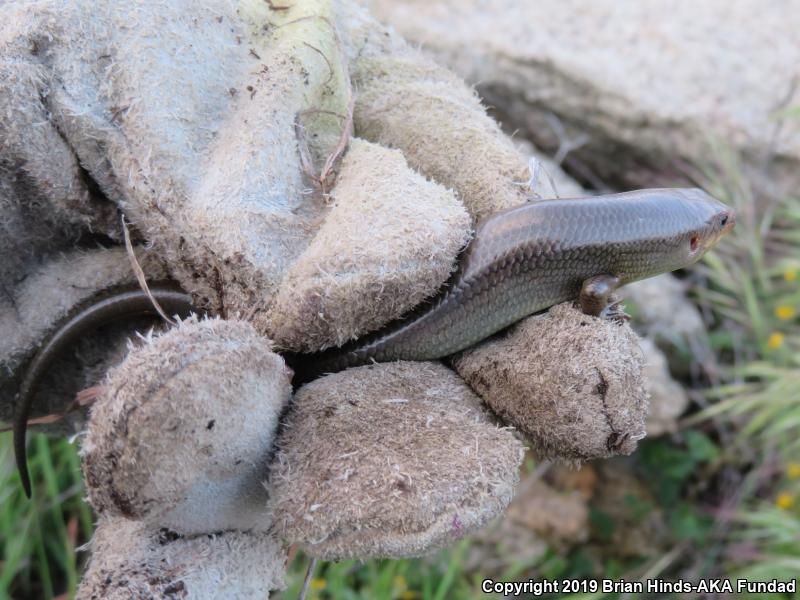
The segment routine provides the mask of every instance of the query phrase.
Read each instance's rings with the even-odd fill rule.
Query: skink
[[[561,200],[535,201],[491,216],[479,226],[473,239],[462,254],[457,271],[435,299],[420,306],[411,315],[346,346],[311,355],[286,356],[295,371],[295,385],[320,375],[375,361],[438,359],[463,350],[523,318],[561,302],[578,298],[585,313],[600,315],[606,310],[610,294],[620,285],[691,265],[733,228],[736,216],[728,207],[699,189],[649,189],[610,195]],[[30,486],[25,459],[25,428],[35,387],[55,356],[88,331],[106,323],[138,314],[151,314],[153,306],[141,291],[129,291],[103,300],[77,313],[44,344],[29,366],[20,389],[15,425],[15,451],[25,491],[30,497]],[[155,289],[154,296],[170,312],[185,313],[191,308],[188,296],[174,290]]]
[[[32,403],[40,382],[56,358],[76,342],[98,328],[118,321],[141,316],[158,314],[152,301],[141,289],[119,288],[106,292],[75,308],[45,340],[29,363],[19,388],[15,410],[13,435],[16,461],[23,487],[27,496],[31,498],[31,487],[26,458],[26,431]],[[150,292],[168,315],[187,315],[191,309],[191,299],[189,295],[173,287],[163,286],[151,286]]]
[[[574,199],[534,201],[491,216],[477,227],[474,238],[461,255],[458,269],[440,294],[407,317],[364,339],[293,362],[296,384],[323,374],[375,361],[438,359],[463,350],[523,318],[570,299],[579,299],[584,312],[597,315],[605,311],[610,294],[620,285],[692,265],[735,226],[734,211],[698,188],[651,189]]]

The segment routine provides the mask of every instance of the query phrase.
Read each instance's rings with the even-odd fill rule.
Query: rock
[[[679,343],[682,339],[697,339],[705,336],[705,327],[698,309],[686,296],[686,289],[683,283],[671,274],[664,274],[659,276],[632,283],[620,289],[620,293],[627,307],[631,309],[636,329],[645,335],[673,343]]]
[[[471,537],[469,552],[465,561],[465,570],[478,570],[485,577],[500,575],[512,568],[521,569],[536,565],[550,549],[564,549],[585,542],[589,534],[589,514],[588,503],[595,489],[597,476],[591,465],[585,463],[579,470],[557,463],[548,464],[543,463],[533,472],[523,476],[511,503],[502,517]],[[541,474],[542,466],[546,471]]]
[[[697,374],[695,368],[699,365],[702,369],[712,372],[716,371],[716,358],[710,346],[703,319],[699,310],[686,296],[686,284],[671,274],[664,274],[659,276],[633,283],[621,288],[620,292],[625,308],[632,316],[632,322],[636,331],[654,342],[665,356],[672,374],[682,379],[689,379]]]
[[[631,557],[653,557],[662,555],[670,541],[670,535],[664,515],[651,492],[639,476],[635,474],[629,461],[622,459],[595,462],[599,478],[597,488],[591,503],[594,515],[613,524],[608,531],[602,532],[595,528],[593,539],[603,545],[601,552],[604,556]]]
[[[535,566],[548,552],[548,543],[533,530],[521,526],[505,516],[493,522],[470,538],[470,542],[464,564],[464,571],[469,572],[478,572],[485,577],[500,575],[511,569],[517,569],[528,565]]]
[[[370,0],[373,13],[473,83],[489,105],[496,107],[508,130],[516,130],[545,149],[567,159],[565,164],[587,181],[642,187],[685,180],[688,165],[707,166],[715,148],[741,152],[745,173],[763,191],[775,193],[797,188],[800,178],[800,120],[775,118],[776,110],[798,104],[800,95],[795,84],[800,72],[799,5],[743,0],[733,4],[720,0],[697,3],[623,3],[613,1],[546,0],[534,3],[509,0],[434,0],[422,1]],[[772,155],[772,172],[765,172],[765,157]]]
[[[549,541],[557,544],[584,542],[588,536],[588,508],[585,500],[578,491],[566,492],[558,491],[540,479],[532,477],[520,484],[517,494],[507,510],[507,518],[517,525],[530,529]]]
[[[680,384],[673,380],[669,372],[666,358],[651,339],[645,338],[640,341],[640,346],[645,356],[644,377],[645,388],[650,396],[650,404],[645,426],[649,438],[677,430],[677,420],[687,408],[689,401],[686,392]]]
[[[598,477],[596,469],[589,463],[584,464],[579,468],[571,468],[566,465],[555,463],[550,466],[544,476],[545,481],[555,489],[561,491],[577,492],[581,498],[587,501],[591,499],[595,492],[598,482]]]

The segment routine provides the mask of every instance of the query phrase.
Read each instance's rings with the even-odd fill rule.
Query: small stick
[[[138,261],[135,255],[124,214],[121,219],[123,231],[126,250],[133,270],[140,286],[150,300],[156,310],[163,320],[174,327],[177,323],[167,315],[150,291],[147,283],[145,274]]]
[[[293,7],[291,6],[279,5],[275,5],[272,0],[265,0],[270,9],[274,11],[281,11],[288,10]]]
[[[94,386],[78,392],[72,402],[61,413],[53,413],[39,417],[27,420],[27,425],[42,425],[55,423],[63,419],[73,412],[94,403],[99,396],[103,393],[104,389],[102,386]],[[0,433],[11,431],[14,426],[4,426],[0,428]]]
[[[327,84],[333,79],[334,75],[334,71],[332,66],[330,62],[323,52],[319,49],[312,45],[304,41],[302,43],[319,54],[327,64],[329,71],[329,75],[324,84]]]
[[[310,583],[312,579],[313,573],[316,567],[317,561],[316,557],[311,559],[308,566],[306,575],[304,581],[303,586],[298,597],[298,600],[305,600]]]

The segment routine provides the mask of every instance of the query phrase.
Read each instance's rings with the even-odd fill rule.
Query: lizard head
[[[699,189],[692,188],[680,190],[683,200],[688,208],[698,216],[698,226],[689,231],[685,241],[685,250],[687,254],[687,263],[691,264],[697,261],[735,227],[736,217],[735,213],[731,208]]]

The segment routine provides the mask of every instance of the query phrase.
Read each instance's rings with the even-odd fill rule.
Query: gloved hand
[[[524,322],[453,362],[474,388],[441,363],[395,363],[356,368],[309,383],[292,396],[291,373],[277,351],[315,351],[347,342],[398,317],[436,291],[452,270],[476,220],[544,193],[530,187],[527,161],[487,116],[471,89],[371,19],[354,1],[227,2],[82,2],[8,3],[0,9],[0,140],[0,252],[13,258],[0,265],[4,290],[0,358],[13,384],[39,341],[77,301],[111,284],[130,279],[124,251],[89,249],[121,241],[118,209],[132,225],[138,261],[150,279],[175,278],[213,318],[189,319],[163,335],[144,338],[103,382],[82,448],[89,500],[100,515],[92,558],[78,597],[127,597],[131,594],[252,597],[281,586],[286,544],[299,543],[310,555],[328,558],[417,555],[448,544],[499,514],[511,498],[523,447],[507,424],[523,432],[540,452],[573,460],[631,452],[642,433],[646,401],[635,337],[627,326],[586,317],[567,305]],[[91,357],[72,379],[84,386],[114,359],[110,348],[120,349],[120,331],[93,340]],[[504,420],[496,424],[475,392]],[[10,414],[11,394],[3,392],[4,419]]]

